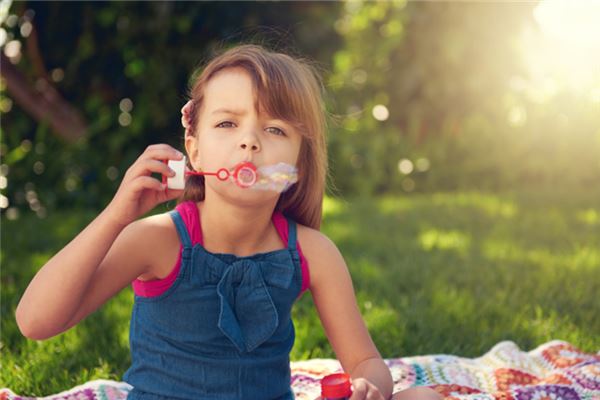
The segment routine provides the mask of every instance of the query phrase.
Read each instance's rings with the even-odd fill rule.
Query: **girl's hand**
[[[126,226],[159,204],[177,197],[184,191],[168,189],[158,180],[150,176],[154,173],[159,173],[171,177],[176,174],[162,160],[181,160],[182,154],[170,146],[165,144],[150,145],[131,166],[127,171],[113,199],[107,207],[106,211],[116,223]]]
[[[364,400],[362,399],[371,400],[385,400],[383,396],[380,392],[377,387],[367,380],[363,378],[357,378],[352,380],[353,393],[349,400]]]
[[[377,387],[367,380],[363,378],[352,379],[352,383],[353,393],[349,400],[361,400],[365,399],[370,400],[385,400],[383,396],[380,392]],[[322,397],[319,397],[315,400],[322,400]]]
[[[443,400],[444,396],[429,387],[422,386],[420,387],[413,387],[405,389],[392,395],[392,400]]]

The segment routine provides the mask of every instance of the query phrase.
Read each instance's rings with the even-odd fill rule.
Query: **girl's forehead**
[[[259,97],[255,90],[252,80],[248,73],[237,68],[222,71],[217,74],[208,81],[204,91],[204,104],[208,115],[230,111],[236,114],[247,113],[252,111],[257,112],[260,110],[259,101]]]
[[[213,101],[205,101],[201,107],[203,110],[202,114],[208,118],[217,118],[227,116],[243,117],[253,115],[257,115],[265,117],[272,117],[265,112],[264,107],[258,106],[257,101],[252,101],[244,102],[239,99],[233,99],[229,102],[226,98]]]
[[[204,89],[203,98],[201,105],[201,118],[211,119],[226,116],[232,116],[241,117],[252,115],[257,115],[263,119],[270,119],[283,121],[285,123],[290,124],[292,119],[284,117],[287,113],[276,104],[273,103],[268,94],[262,93],[257,88],[250,73],[242,68],[236,67],[234,68],[228,68],[217,73],[209,79]]]
[[[262,118],[273,119],[279,119],[267,112],[265,107],[257,96],[252,96],[247,99],[242,96],[227,96],[223,95],[207,96],[205,93],[204,100],[201,105],[202,113],[203,117],[208,118],[217,118],[221,117],[232,116],[241,118],[253,115],[257,115]]]

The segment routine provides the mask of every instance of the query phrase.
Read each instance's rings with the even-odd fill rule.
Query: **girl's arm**
[[[304,227],[299,228],[299,237],[310,268],[311,281],[310,288],[315,305],[329,341],[344,370],[351,375],[354,392],[352,399],[374,398],[388,399],[392,395],[393,383],[389,369],[385,364],[371,338],[358,308],[350,275],[344,260],[336,246],[323,233]]]
[[[16,312],[16,319],[20,330],[27,337],[40,340],[54,336],[66,330],[93,311],[137,277],[149,270],[150,263],[148,227],[152,226],[151,218],[131,224],[135,219],[152,209],[157,204],[177,197],[182,191],[166,191],[159,181],[151,177],[151,173],[171,174],[169,167],[159,160],[168,159],[180,159],[181,155],[168,145],[154,145],[149,147],[128,170],[114,198],[103,212],[66,246],[46,263],[37,273],[27,288],[18,305]]]

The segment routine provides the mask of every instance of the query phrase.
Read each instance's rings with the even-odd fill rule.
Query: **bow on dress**
[[[220,313],[218,321],[218,327],[240,352],[254,350],[272,336],[279,324],[279,315],[269,292],[268,286],[285,289],[289,288],[293,279],[294,267],[289,252],[276,252],[263,259],[255,259],[245,258],[228,264],[217,258],[206,264],[209,271],[210,280],[217,281],[217,293],[220,299]]]

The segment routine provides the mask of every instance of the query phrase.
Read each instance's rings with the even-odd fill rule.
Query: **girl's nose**
[[[241,140],[240,145],[241,149],[245,150],[249,149],[253,152],[259,151],[260,149],[260,145],[255,135],[247,135]]]

